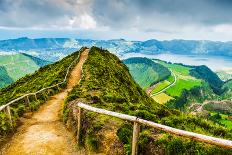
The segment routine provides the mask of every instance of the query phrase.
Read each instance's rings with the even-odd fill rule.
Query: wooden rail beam
[[[176,135],[193,139],[194,140],[200,142],[204,142],[210,144],[219,146],[227,149],[231,149],[232,151],[232,141],[214,137],[196,133],[188,131],[178,129],[164,125],[156,123],[146,120],[138,118],[137,117],[119,113],[114,112],[103,109],[93,107],[83,103],[79,102],[78,104],[77,102],[77,106],[84,109],[106,115],[112,116],[126,120],[142,124],[158,129],[162,131],[163,131]],[[134,131],[135,135],[133,139],[136,139],[136,131],[137,126],[134,125]]]

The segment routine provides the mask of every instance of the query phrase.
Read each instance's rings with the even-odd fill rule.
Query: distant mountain
[[[39,69],[39,68],[48,64],[51,63],[51,62],[43,60],[39,58],[34,57],[30,55],[22,53],[19,54],[5,55],[0,56],[0,88],[4,87],[8,85],[22,77],[26,75],[26,74],[30,74]]]
[[[15,39],[5,40],[0,41],[0,52],[23,52],[35,56],[39,57],[46,60],[52,61],[56,61],[84,46],[89,47],[94,46],[98,46],[107,49],[112,52],[118,56],[122,56],[123,54],[132,52],[148,54],[168,53],[181,54],[213,55],[220,56],[228,56],[232,57],[232,42],[207,41],[203,40],[198,41],[194,40],[180,40],[160,41],[155,39],[144,41],[128,41],[123,39],[107,40],[99,40],[81,39],[59,38],[42,38],[38,39],[22,38]]]

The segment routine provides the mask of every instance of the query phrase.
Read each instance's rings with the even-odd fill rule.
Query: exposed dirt
[[[87,59],[89,50],[87,48],[81,55],[79,63],[75,66],[71,73],[70,77],[68,81],[67,88],[58,94],[51,97],[47,102],[42,105],[38,111],[33,114],[31,118],[28,119],[26,118],[23,119],[23,125],[19,128],[15,134],[9,142],[2,150],[0,154],[7,155],[66,155],[83,154],[77,151],[75,147],[75,139],[72,134],[72,133],[67,130],[64,125],[60,120],[61,111],[65,98],[70,90],[80,81],[81,77],[81,72],[82,66],[86,59]]]

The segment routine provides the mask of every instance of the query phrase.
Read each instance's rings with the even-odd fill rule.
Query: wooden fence
[[[137,145],[139,136],[140,128],[140,124],[155,128],[166,132],[180,136],[189,138],[196,141],[203,142],[210,144],[216,145],[227,149],[232,149],[232,141],[219,138],[217,138],[196,133],[178,129],[160,124],[156,123],[133,116],[110,111],[104,109],[96,108],[80,102],[76,104],[79,110],[78,114],[77,135],[77,141],[79,141],[81,125],[81,109],[83,109],[91,111],[98,113],[107,115],[119,118],[125,120],[129,121],[134,122],[133,130],[132,147],[132,155],[136,155],[137,153]]]
[[[70,69],[72,66],[72,65],[76,63],[76,60],[77,62],[79,58],[82,50],[86,49],[84,48],[82,48],[78,51],[80,51],[77,58],[72,61],[72,62],[67,69],[67,71],[63,81],[54,85],[44,88],[38,91],[33,93],[29,93],[22,96],[13,100],[8,103],[4,105],[0,106],[0,112],[3,111],[5,112],[10,122],[12,128],[13,126],[13,122],[11,112],[11,108],[10,106],[14,104],[17,104],[17,102],[23,99],[25,100],[28,105],[30,102],[29,97],[32,96],[37,100],[37,95],[38,93],[42,93],[52,88],[58,87],[59,90],[59,86],[65,83],[67,80],[68,75],[70,71]]]

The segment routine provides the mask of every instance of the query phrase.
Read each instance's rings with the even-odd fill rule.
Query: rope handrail
[[[138,138],[139,134],[139,124],[141,124],[155,128],[169,133],[184,137],[189,138],[196,141],[203,142],[210,144],[215,145],[228,149],[232,149],[232,141],[205,135],[192,132],[179,129],[164,125],[160,124],[150,121],[139,118],[138,117],[120,113],[115,112],[99,108],[96,108],[86,104],[79,102],[76,104],[79,109],[78,118],[78,129],[77,133],[80,133],[81,112],[81,108],[87,110],[94,112],[111,116],[116,117],[121,119],[126,120],[133,122],[134,122],[133,138],[132,145],[132,154],[136,154]],[[78,140],[79,139],[79,135],[77,135]]]
[[[18,101],[26,97],[33,95],[35,95],[45,90],[56,87],[60,85],[65,83],[67,79],[67,77],[69,73],[69,71],[74,62],[78,60],[80,56],[80,53],[82,52],[79,52],[78,57],[72,61],[72,62],[67,69],[67,70],[64,80],[62,82],[55,84],[51,86],[46,87],[41,89],[36,92],[32,93],[28,93],[11,101],[6,104],[5,104],[1,106],[0,107],[0,111],[4,110],[5,108]],[[84,48],[83,46],[79,51],[82,51]]]

